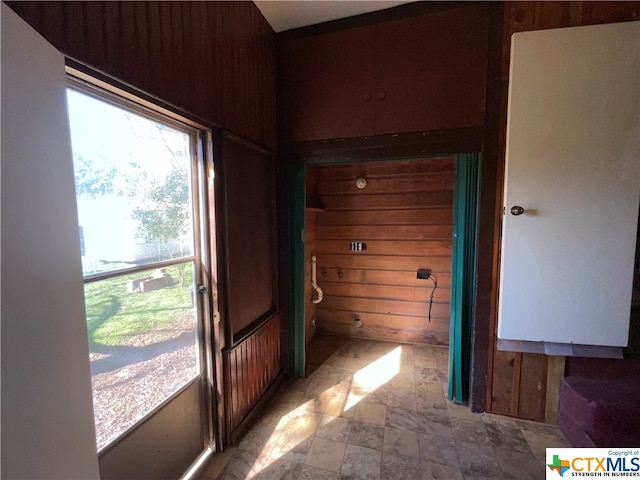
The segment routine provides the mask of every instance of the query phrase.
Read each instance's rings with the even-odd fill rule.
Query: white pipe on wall
[[[323,293],[321,289],[317,283],[317,277],[316,270],[317,260],[315,255],[311,257],[311,262],[312,266],[311,271],[311,284],[315,291],[314,297],[313,297],[312,301],[315,305],[321,302],[323,298]]]

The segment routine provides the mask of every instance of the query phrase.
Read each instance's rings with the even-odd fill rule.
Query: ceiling
[[[391,1],[343,0],[335,1],[299,0],[293,1],[273,0],[253,0],[276,33],[287,30],[320,23],[385,9],[410,2],[412,1]]]

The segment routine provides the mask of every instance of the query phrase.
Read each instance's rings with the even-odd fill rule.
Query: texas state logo
[[[569,460],[564,460],[560,459],[559,455],[553,455],[553,462],[546,466],[552,471],[556,471],[562,478],[566,472],[570,469],[570,464]]]
[[[583,477],[626,478],[633,477],[640,478],[640,449],[636,448],[546,448],[546,479],[553,479]]]

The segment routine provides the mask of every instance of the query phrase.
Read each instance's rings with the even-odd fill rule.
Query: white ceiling
[[[407,3],[412,1],[396,1],[340,0],[329,1],[307,0],[297,0],[293,1],[285,0],[253,0],[276,33],[291,29],[320,23],[385,9]]]

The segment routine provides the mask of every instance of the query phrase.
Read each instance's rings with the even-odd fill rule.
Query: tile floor
[[[353,339],[345,343],[308,377],[296,380],[275,398],[273,404],[237,446],[218,455],[198,476],[198,480],[275,479],[307,480],[376,479],[540,479],[544,477],[545,447],[569,447],[557,427],[533,422],[521,421],[497,416],[473,414],[468,408],[446,400],[448,349],[441,347],[417,346]]]

